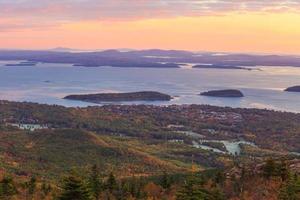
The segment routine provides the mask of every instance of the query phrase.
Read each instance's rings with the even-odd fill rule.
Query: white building
[[[19,129],[33,131],[43,129],[48,129],[48,127],[44,125],[36,124],[23,124],[11,123],[13,124],[8,124],[15,127],[18,127]]]

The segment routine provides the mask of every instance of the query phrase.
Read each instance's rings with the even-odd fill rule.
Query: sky
[[[46,49],[58,47],[64,47],[80,49],[109,49],[116,48],[149,49],[155,48],[168,49],[176,49],[198,51],[239,52],[251,52],[285,54],[300,54],[300,0],[0,0],[0,49]]]

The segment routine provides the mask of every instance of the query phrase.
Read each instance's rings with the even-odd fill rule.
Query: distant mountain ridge
[[[240,69],[241,67],[262,66],[285,66],[300,67],[300,57],[283,55],[264,55],[242,54],[210,53],[206,52],[202,53],[197,53],[188,51],[174,50],[148,49],[150,50],[127,50],[125,51],[113,49],[100,51],[89,51],[65,48],[63,47],[59,47],[54,49],[48,50],[0,50],[0,60],[26,60],[35,62],[54,63],[61,63],[72,64],[76,66],[97,67],[103,66],[122,67],[156,68],[178,68],[185,63],[190,63],[196,65],[201,65],[205,64],[205,68],[209,68],[209,65],[214,66],[234,66],[233,69]]]
[[[68,48],[62,47],[55,47],[57,48],[49,49],[49,51],[62,52],[66,52],[79,51],[83,51],[81,50]]]

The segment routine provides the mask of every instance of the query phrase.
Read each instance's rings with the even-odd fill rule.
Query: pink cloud
[[[6,24],[2,24],[2,28],[25,27],[32,27],[45,24],[59,24],[71,21],[88,20],[130,20],[144,18],[173,17],[184,16],[216,15],[232,11],[250,12],[254,11],[273,12],[282,12],[287,11],[292,12],[298,12],[300,9],[300,0],[211,0],[12,0],[0,0],[0,18],[18,18],[24,21],[20,24],[16,24],[10,23]]]

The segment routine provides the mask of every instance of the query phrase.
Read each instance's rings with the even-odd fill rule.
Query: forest
[[[239,164],[235,163],[231,168],[222,169],[213,169],[201,171],[192,171],[188,173],[174,174],[170,174],[165,171],[159,175],[153,176],[135,176],[127,177],[117,176],[112,172],[104,175],[101,170],[97,165],[93,165],[85,174],[73,168],[69,173],[60,178],[58,182],[49,182],[49,180],[34,176],[26,178],[15,177],[7,174],[2,175],[0,182],[0,199],[33,199],[82,200],[121,200],[148,199],[201,200],[249,199],[261,199],[296,200],[300,198],[300,179],[297,172],[291,169],[292,161],[283,159],[278,160],[268,159],[264,162],[259,164]]]
[[[69,108],[53,105],[0,101],[0,199],[143,199],[209,199],[263,199],[299,199],[299,174],[300,170],[299,149],[300,114],[254,109],[238,109],[203,105],[161,106],[134,105],[130,106],[111,105],[80,108]],[[236,143],[240,153],[230,153],[231,145]],[[26,129],[27,125],[37,129]]]

